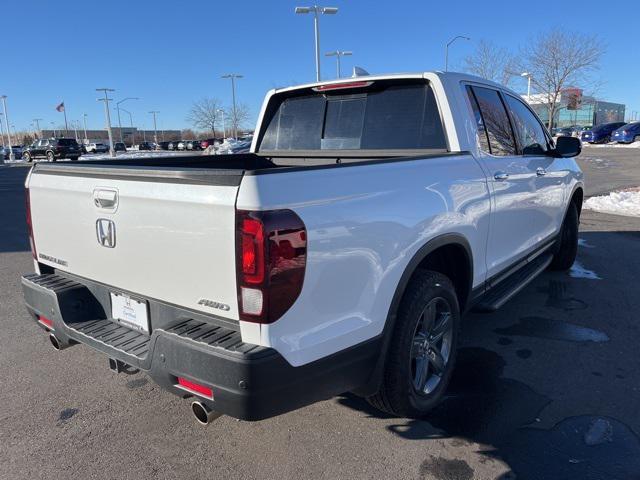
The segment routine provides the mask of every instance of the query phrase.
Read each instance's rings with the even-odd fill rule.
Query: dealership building
[[[81,143],[86,137],[89,142],[99,142],[108,143],[108,134],[107,130],[87,130],[85,135],[85,131],[82,129],[75,130],[71,129],[66,131],[63,129],[44,129],[41,133],[42,138],[60,137],[75,138]],[[138,144],[143,141],[154,141],[154,136],[156,132],[153,130],[139,130],[135,127],[122,127],[122,129],[116,127],[112,127],[113,142],[123,141],[128,145]],[[158,141],[169,141],[181,139],[181,130],[157,130]]]
[[[583,96],[582,89],[570,88],[562,91],[557,102],[554,116],[553,127],[564,127],[578,125],[582,126],[597,125],[612,122],[623,122],[625,117],[625,104],[603,101],[590,96]],[[549,109],[549,95],[541,94],[523,95],[523,97],[535,111],[543,122],[548,125]]]

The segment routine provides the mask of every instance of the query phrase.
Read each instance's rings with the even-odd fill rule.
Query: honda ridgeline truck
[[[583,176],[573,157],[581,152],[578,138],[560,137],[554,141],[522,97],[500,85],[469,75],[439,72],[350,78],[269,91],[264,102],[249,154],[127,159],[34,165],[26,181],[28,226],[36,273],[21,278],[26,304],[33,320],[49,333],[52,345],[59,350],[81,343],[107,354],[112,368],[142,369],[164,388],[182,397],[196,397],[191,409],[203,424],[221,414],[251,421],[271,417],[350,390],[367,398],[375,407],[398,416],[419,417],[436,405],[447,387],[455,363],[461,317],[468,309],[496,310],[545,269],[568,270],[576,257],[578,225],[583,196]]]

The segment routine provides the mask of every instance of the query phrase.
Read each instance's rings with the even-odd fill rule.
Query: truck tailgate
[[[39,262],[113,287],[120,290],[231,319],[238,319],[235,255],[235,201],[241,174],[235,179],[227,175],[222,182],[207,182],[205,177],[189,180],[174,174],[161,179],[139,175],[97,175],[88,167],[38,168],[31,175],[28,183],[35,243]],[[65,169],[73,172],[65,175]]]

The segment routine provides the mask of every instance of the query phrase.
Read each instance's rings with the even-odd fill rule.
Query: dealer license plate
[[[134,299],[124,294],[110,293],[111,299],[112,318],[116,319],[132,328],[149,333],[149,329],[148,310],[146,302],[142,302]]]

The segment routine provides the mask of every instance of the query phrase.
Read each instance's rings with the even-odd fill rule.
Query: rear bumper
[[[368,341],[321,360],[299,367],[292,367],[275,349],[244,343],[236,326],[172,306],[162,305],[149,299],[152,326],[155,314],[162,325],[147,335],[130,329],[106,317],[109,288],[83,279],[54,274],[36,275],[22,276],[23,291],[27,308],[32,317],[43,329],[52,330],[61,344],[78,343],[85,344],[127,364],[145,371],[158,385],[175,394],[184,397],[192,396],[177,386],[177,377],[184,377],[213,389],[213,399],[198,397],[213,410],[244,420],[258,420],[278,415],[359,387],[367,382],[379,355],[380,339]],[[41,315],[52,321],[52,327],[48,328],[38,321]]]

